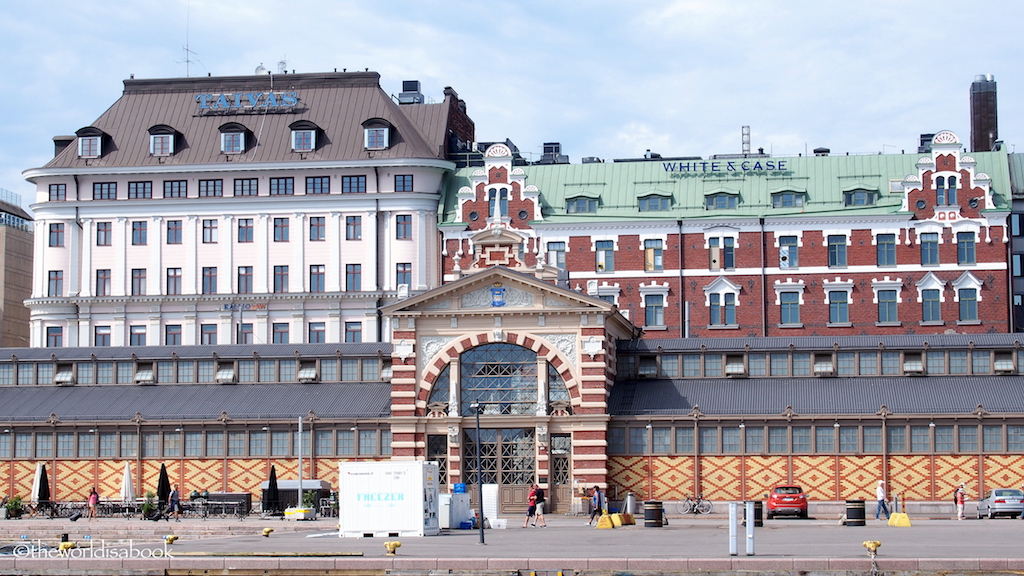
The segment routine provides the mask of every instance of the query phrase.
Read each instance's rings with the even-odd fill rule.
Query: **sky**
[[[605,159],[641,157],[648,149],[667,157],[741,153],[741,126],[750,126],[752,150],[790,157],[826,146],[834,155],[915,152],[920,134],[952,129],[969,146],[969,89],[976,74],[993,74],[998,84],[999,137],[1012,150],[1024,141],[1023,1],[1013,0],[967,3],[957,0],[793,0],[588,0],[584,1],[342,0],[52,0],[45,2],[5,2],[0,5],[0,44],[7,59],[6,104],[0,108],[0,187],[21,195],[28,208],[36,190],[20,173],[45,164],[53,155],[52,136],[70,134],[94,121],[122,94],[124,78],[251,75],[259,64],[274,72],[283,59],[288,71],[370,70],[380,72],[382,89],[397,96],[403,80],[420,80],[426,97],[441,102],[444,87],[451,86],[466,103],[479,141],[513,141],[527,158],[539,159],[544,142],[559,142],[573,164],[588,155]]]

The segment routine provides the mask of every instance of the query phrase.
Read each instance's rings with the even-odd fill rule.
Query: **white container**
[[[441,493],[439,503],[439,516],[441,529],[459,529],[461,522],[466,521],[473,520],[473,513],[470,508],[469,499],[469,495],[464,493],[453,493],[455,494]]]
[[[285,519],[300,520],[311,520],[316,518],[315,510],[311,508],[302,508],[290,507],[285,510],[284,515]]]
[[[343,462],[339,464],[339,536],[344,537],[400,537],[437,535],[440,531],[439,517],[438,468],[436,462],[412,461],[393,462]]]

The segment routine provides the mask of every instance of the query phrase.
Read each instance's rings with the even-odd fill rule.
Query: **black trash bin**
[[[663,527],[664,523],[663,504],[661,501],[644,501],[644,527]]]
[[[866,526],[865,502],[862,498],[858,500],[846,500],[846,526]]]
[[[69,542],[69,534],[67,533],[62,533],[61,536],[60,542],[63,543]]]
[[[754,517],[754,527],[764,527],[763,514],[763,501],[753,501],[754,509],[753,515]],[[746,522],[746,505],[752,501],[745,501],[744,502],[744,522]]]

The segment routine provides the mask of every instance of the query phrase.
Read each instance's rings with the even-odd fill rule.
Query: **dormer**
[[[164,124],[160,124],[149,127],[150,140],[149,153],[153,156],[170,156],[176,153],[181,142],[182,138],[180,133],[172,127]]]
[[[384,150],[390,147],[393,141],[392,132],[394,128],[390,122],[381,118],[372,118],[363,122],[362,126],[364,130],[364,148],[367,150]]]
[[[311,152],[316,150],[321,140],[318,136],[323,132],[316,124],[308,120],[299,120],[289,125],[291,132],[291,150],[294,152]]]
[[[252,133],[244,125],[234,122],[230,122],[219,126],[220,136],[220,153],[232,155],[245,153],[249,147],[253,144]]]
[[[110,137],[100,129],[91,126],[80,129],[76,133],[78,140],[78,156],[84,159],[99,158],[106,152],[110,143]]]

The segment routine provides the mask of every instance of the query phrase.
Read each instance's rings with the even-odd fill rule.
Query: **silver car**
[[[1019,489],[1003,488],[998,488],[986,492],[985,497],[978,502],[977,518],[981,518],[986,517],[990,519],[999,516],[1020,517],[1024,506],[1024,491]]]

